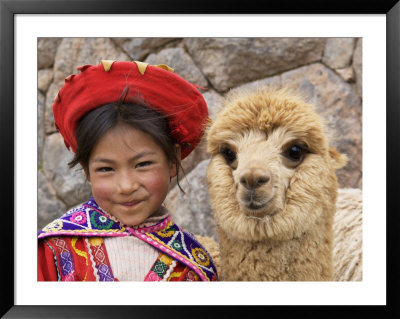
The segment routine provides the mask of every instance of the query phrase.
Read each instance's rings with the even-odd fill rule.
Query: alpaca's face
[[[234,183],[236,200],[240,205],[245,215],[249,217],[263,217],[267,215],[271,216],[277,213],[284,207],[286,191],[297,168],[302,162],[307,155],[308,149],[305,143],[295,138],[292,134],[283,128],[277,128],[268,134],[258,129],[253,129],[239,133],[229,143],[224,143],[221,148],[220,153],[226,163],[232,170],[232,182]]]
[[[207,179],[211,202],[218,227],[223,228],[227,234],[237,237],[253,236],[257,240],[267,237],[286,238],[297,236],[306,230],[328,211],[333,212],[335,203],[337,186],[335,170],[344,164],[344,158],[333,149],[329,148],[322,120],[314,111],[312,107],[300,99],[280,92],[260,92],[227,99],[226,104],[209,128],[207,134],[207,147],[212,156],[207,172]]]

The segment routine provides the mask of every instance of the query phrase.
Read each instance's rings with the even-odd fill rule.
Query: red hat
[[[77,145],[74,133],[80,119],[89,111],[103,105],[119,101],[125,87],[129,85],[129,90],[124,103],[135,103],[139,97],[150,107],[163,115],[167,116],[172,137],[181,145],[181,159],[185,158],[197,145],[203,136],[208,117],[208,110],[206,102],[197,87],[173,72],[171,68],[165,65],[152,66],[142,62],[120,62],[109,60],[102,60],[100,65],[85,65],[78,68],[79,74],[73,74],[66,78],[64,86],[60,90],[53,105],[53,110],[55,125],[63,137],[66,146],[76,153]]]

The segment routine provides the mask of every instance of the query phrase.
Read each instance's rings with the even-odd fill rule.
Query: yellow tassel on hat
[[[145,72],[148,65],[148,63],[146,63],[138,61],[133,61],[138,67],[139,71],[143,76]]]
[[[105,72],[108,72],[110,69],[112,65],[115,61],[116,60],[101,60],[101,64],[103,65]]]

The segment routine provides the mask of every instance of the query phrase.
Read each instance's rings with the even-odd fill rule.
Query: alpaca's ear
[[[345,166],[348,160],[347,156],[344,154],[339,153],[334,147],[330,147],[329,152],[334,169],[339,169]]]
[[[211,118],[208,118],[207,124],[207,128],[210,128],[212,126],[213,122]]]

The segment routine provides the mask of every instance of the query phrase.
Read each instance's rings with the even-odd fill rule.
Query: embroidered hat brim
[[[137,61],[132,62],[103,60],[99,65],[87,65],[77,68],[81,73],[71,75],[65,79],[65,84],[60,90],[53,104],[53,113],[56,127],[63,137],[66,147],[76,153],[77,147],[74,133],[79,121],[85,114],[93,109],[119,100],[127,85],[129,89],[124,101],[126,103],[136,103],[140,101],[167,117],[172,137],[181,145],[181,159],[186,158],[198,144],[203,136],[208,119],[208,110],[206,102],[198,88],[175,73],[166,65],[153,66]]]

